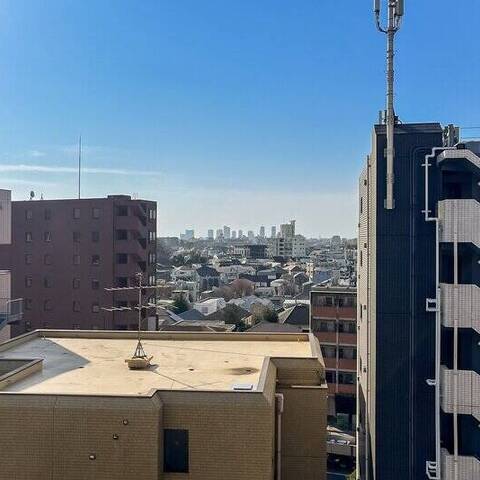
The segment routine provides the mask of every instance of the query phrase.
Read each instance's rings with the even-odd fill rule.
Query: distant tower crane
[[[394,145],[394,129],[397,121],[394,108],[394,42],[395,34],[399,31],[404,13],[404,0],[387,0],[388,8],[388,24],[384,29],[381,25],[380,14],[381,8],[381,0],[374,0],[374,9],[376,24],[379,31],[386,34],[387,38],[387,88],[386,111],[385,115],[387,135],[387,147],[386,151],[387,163],[385,208],[390,210],[395,208],[394,195],[394,158],[395,154]]]

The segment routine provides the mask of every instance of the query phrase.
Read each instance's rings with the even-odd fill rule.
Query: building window
[[[45,254],[44,257],[44,265],[51,265],[52,263],[52,256],[49,254]]]
[[[116,230],[116,240],[128,240],[128,231],[126,230]]]
[[[73,242],[77,242],[76,243],[80,242],[81,236],[81,232],[77,231],[74,231],[73,234]]]
[[[155,252],[150,252],[149,255],[149,264],[151,265],[155,264],[156,260],[156,256]]]
[[[188,431],[186,430],[172,429],[164,429],[164,472],[179,473],[189,473],[189,446]]]
[[[92,290],[98,290],[100,288],[100,284],[99,280],[93,279],[91,282],[91,286]]]
[[[73,301],[72,306],[72,310],[75,312],[80,312],[80,302],[76,301]]]
[[[51,311],[52,309],[52,301],[50,300],[45,300],[44,303],[44,311]]]
[[[339,358],[344,359],[356,359],[356,348],[350,347],[340,347],[339,350]]]
[[[31,254],[25,254],[25,264],[27,265],[31,265],[33,261],[33,255]]]
[[[339,324],[339,332],[342,333],[348,333],[352,334],[356,333],[356,327],[355,322],[351,321],[340,321]]]
[[[72,288],[75,289],[79,289],[80,287],[80,279],[78,278],[73,278],[72,283]]]
[[[116,280],[116,286],[122,288],[128,287],[128,277],[117,277]]]
[[[49,277],[44,277],[43,283],[45,288],[52,288],[53,284],[53,282],[51,278]]]
[[[80,330],[80,324],[72,324],[72,329],[75,330]]]
[[[51,242],[51,232],[47,231],[45,231],[44,234],[44,241],[47,242]]]
[[[50,209],[45,209],[44,215],[44,219],[48,221],[49,219],[50,221],[52,217],[52,213]]]
[[[92,242],[96,242],[95,243],[99,242],[100,238],[100,232],[98,231],[93,231],[92,230],[91,235]]]
[[[324,332],[335,332],[336,330],[335,326],[335,322],[331,321],[321,321],[320,323],[320,327],[319,331]]]
[[[149,275],[149,284],[150,286],[154,286],[156,283],[156,277],[153,273],[152,275]]]
[[[116,256],[116,263],[119,264],[127,264],[128,262],[128,254],[122,253],[118,253]]]
[[[91,256],[91,264],[95,266],[101,265],[100,264],[100,256],[96,254]]]
[[[25,213],[25,218],[26,220],[30,220],[33,219],[33,211],[31,210],[26,210]]]
[[[154,209],[149,209],[149,219],[153,221],[154,220],[156,220],[156,210]]]
[[[354,385],[355,383],[355,375],[354,373],[346,372],[338,372],[338,383],[341,384],[350,385]]]
[[[76,219],[80,219],[80,212],[81,214],[80,208],[73,208],[73,218]]]
[[[93,314],[94,313],[99,313],[100,309],[100,307],[98,303],[93,303],[91,309]]]
[[[80,265],[80,255],[76,254],[74,255],[73,256],[73,265]]]
[[[92,207],[92,218],[95,219],[99,219],[101,215],[101,211],[100,208],[98,208],[94,207],[93,209]]]
[[[335,384],[336,382],[336,372],[334,371],[327,370],[326,373],[326,379],[327,383],[331,384]]]
[[[335,358],[336,356],[336,348],[335,346],[327,345],[322,345],[321,348],[323,357],[326,358]]]
[[[32,232],[25,232],[25,241],[28,242],[32,242],[33,238]]]
[[[128,216],[128,206],[117,206],[116,211],[117,216]]]
[[[32,299],[30,298],[25,298],[24,301],[24,306],[25,310],[31,310],[32,308]]]
[[[33,277],[31,276],[26,276],[25,279],[25,287],[27,288],[31,288],[33,284]]]
[[[156,239],[156,236],[155,231],[149,231],[149,243],[154,243]]]

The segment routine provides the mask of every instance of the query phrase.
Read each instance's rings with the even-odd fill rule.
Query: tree
[[[180,314],[190,309],[190,306],[187,300],[182,297],[177,297],[174,301],[172,305],[172,311],[177,314]]]
[[[278,315],[276,311],[266,306],[259,304],[257,304],[252,307],[252,313],[254,324],[261,322],[265,322],[276,323],[278,322]]]
[[[235,297],[238,298],[251,295],[254,290],[254,283],[248,280],[249,279],[239,278],[230,283],[230,287]]]

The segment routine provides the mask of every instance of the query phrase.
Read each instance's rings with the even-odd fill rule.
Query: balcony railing
[[[457,410],[459,414],[472,415],[480,421],[480,375],[473,371],[467,370],[457,370]],[[442,409],[447,413],[452,413],[454,409],[455,393],[455,375],[454,371],[442,366],[441,373],[441,386]]]
[[[442,478],[446,480],[471,480],[480,478],[480,461],[478,458],[471,456],[464,456],[460,455],[458,456],[457,467],[458,476],[455,476],[455,460],[454,455],[450,454],[446,449],[442,449]]]
[[[471,285],[459,284],[456,288],[451,284],[441,284],[441,296],[442,302],[441,306],[442,316],[442,324],[447,327],[454,327],[455,310],[458,309],[458,328],[470,328],[480,333],[480,288],[476,285]]]
[[[457,200],[443,200],[438,203],[438,213],[440,220],[440,242],[447,242],[452,243],[454,240],[455,227],[457,232],[457,238],[458,242],[467,243],[473,243],[480,248],[480,203],[473,199],[459,199]]]
[[[23,299],[14,299],[0,298],[0,328],[2,328],[5,324],[9,323],[10,324],[18,322],[23,318]]]

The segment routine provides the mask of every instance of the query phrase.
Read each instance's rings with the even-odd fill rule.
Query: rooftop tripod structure
[[[387,133],[387,145],[386,154],[387,160],[386,191],[385,208],[390,210],[395,208],[394,195],[394,158],[395,154],[394,145],[394,130],[397,120],[394,108],[394,42],[395,34],[399,31],[404,13],[404,0],[387,0],[388,10],[388,22],[386,27],[382,27],[380,18],[381,8],[381,0],[374,0],[374,10],[377,28],[381,32],[387,34],[387,89],[386,112],[385,117]]]
[[[151,286],[143,285],[143,276],[140,272],[136,274],[138,285],[127,287],[117,287],[105,288],[106,291],[111,292],[132,290],[136,290],[138,293],[138,304],[134,307],[114,307],[102,308],[107,311],[130,311],[133,309],[138,309],[138,329],[137,344],[133,356],[125,361],[130,369],[143,369],[149,367],[153,356],[148,357],[143,347],[141,339],[142,325],[142,309],[156,308],[156,304],[148,303],[144,304],[142,298],[142,291],[156,289],[156,286]]]

